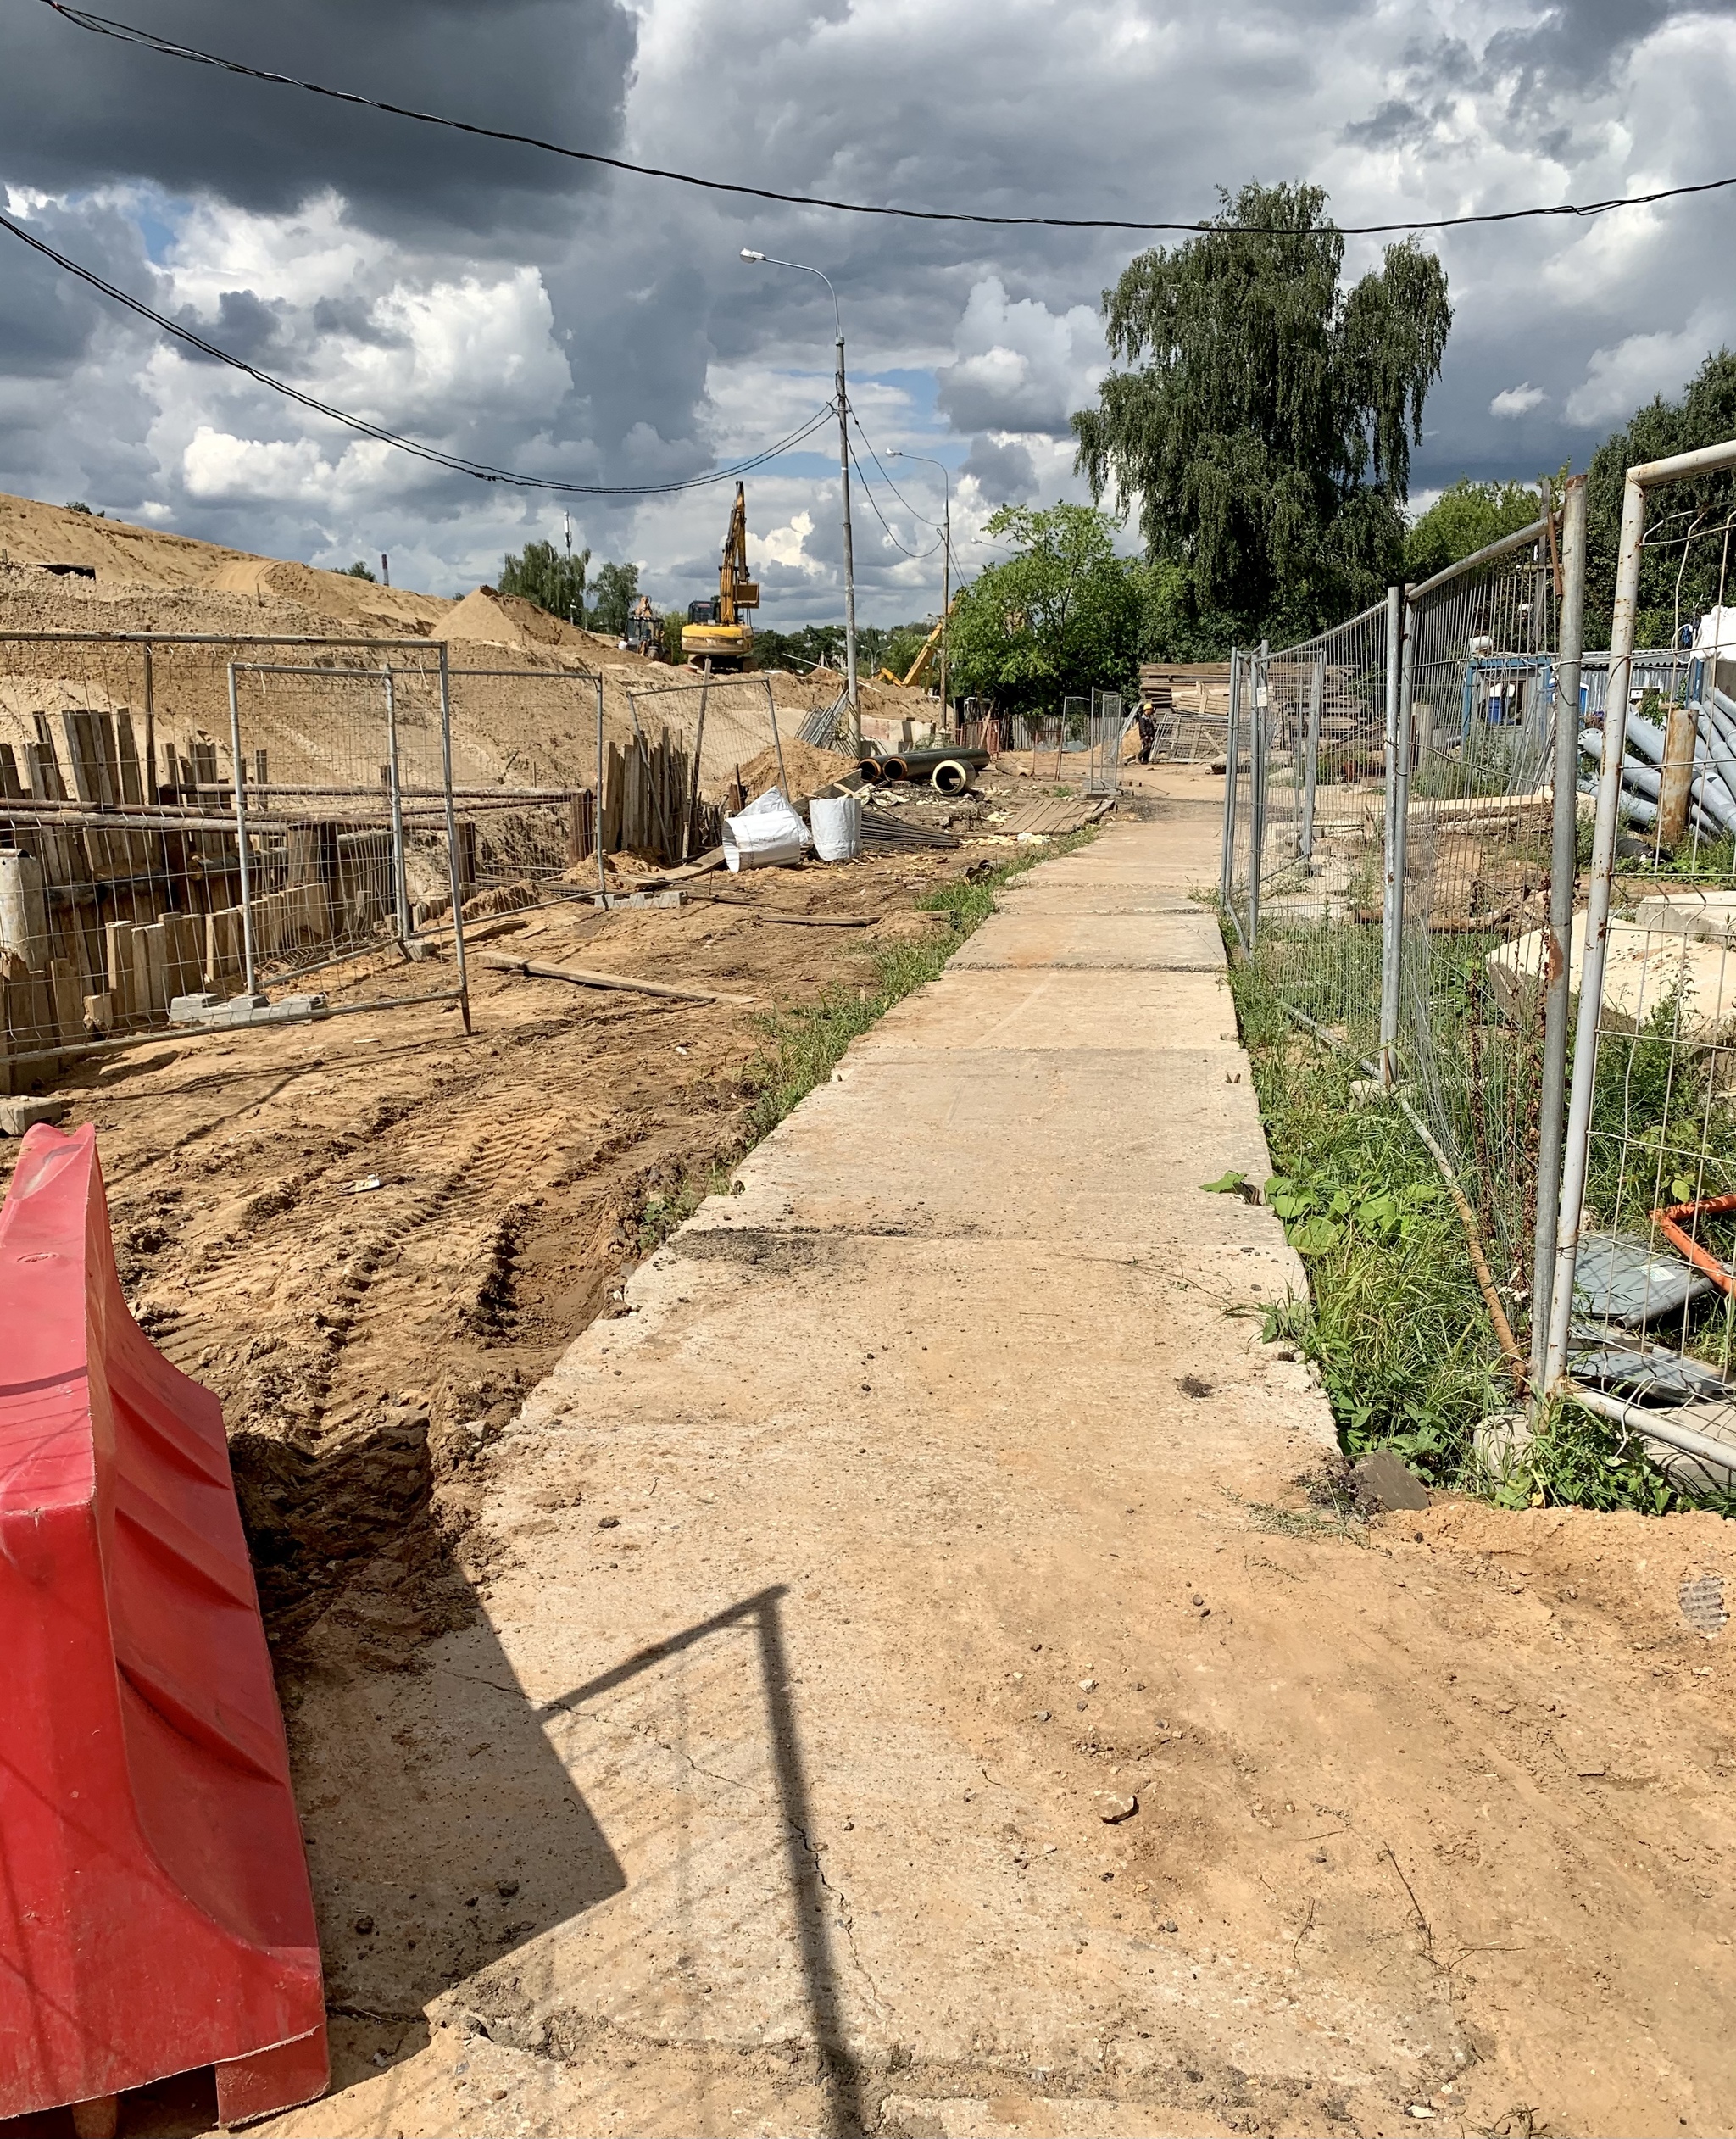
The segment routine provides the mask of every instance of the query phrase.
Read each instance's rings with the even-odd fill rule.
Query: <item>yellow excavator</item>
[[[721,562],[717,597],[691,603],[682,635],[682,656],[689,661],[709,662],[715,667],[744,666],[751,657],[753,631],[746,613],[760,606],[760,588],[748,574],[744,486],[739,482]]]
[[[901,678],[887,668],[882,668],[875,678],[875,682],[909,688],[921,688],[932,660],[939,646],[945,621],[958,604],[955,596],[941,621],[936,624],[905,674]]]

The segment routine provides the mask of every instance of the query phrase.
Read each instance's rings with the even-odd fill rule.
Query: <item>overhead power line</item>
[[[1300,226],[1222,226],[1212,221],[992,214],[975,211],[911,208],[849,201],[715,179],[576,148],[528,134],[453,118],[261,68],[55,0],[40,2],[82,31],[146,49],[164,57],[207,66],[262,83],[292,88],[344,103],[486,139],[527,148],[567,159],[720,193],[853,214],[931,223],[1197,235],[1206,232],[1239,237],[1295,237],[1317,234]],[[1633,195],[1438,218],[1335,227],[1344,236],[1385,236],[1555,218],[1581,219],[1736,187],[1736,175]]]
[[[793,448],[836,416],[836,404],[827,402],[785,437],[742,460],[698,476],[666,482],[632,485],[597,485],[536,476],[483,463],[404,435],[321,400],[225,350],[181,322],[170,319],[46,243],[2,214],[0,227],[69,274],[164,332],[316,415],[426,462],[483,482],[565,495],[605,497],[648,497],[675,493],[737,478]]]
[[[860,482],[863,493],[889,540],[905,557],[915,561],[922,561],[938,552],[941,545],[938,541],[928,549],[920,552],[910,549],[893,530],[879,507],[868,479],[853,448],[849,458]]]

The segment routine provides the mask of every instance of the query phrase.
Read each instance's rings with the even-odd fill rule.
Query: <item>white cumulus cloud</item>
[[[1542,404],[1548,398],[1543,390],[1534,387],[1527,380],[1518,386],[1506,389],[1494,395],[1489,404],[1489,412],[1496,417],[1516,418],[1522,416]]]

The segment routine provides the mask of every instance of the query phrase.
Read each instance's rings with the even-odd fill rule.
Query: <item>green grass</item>
[[[1307,1039],[1284,1014],[1265,973],[1244,963],[1231,976],[1277,1178],[1271,1197],[1309,1272],[1311,1300],[1290,1301],[1268,1312],[1266,1335],[1293,1342],[1320,1371],[1347,1455],[1387,1445],[1434,1485],[1483,1494],[1510,1507],[1567,1505],[1662,1513],[1698,1507],[1736,1513],[1736,1495],[1694,1501],[1678,1491],[1630,1434],[1571,1404],[1551,1406],[1526,1452],[1505,1481],[1491,1481],[1474,1457],[1472,1434],[1482,1418],[1513,1405],[1514,1394],[1469,1262],[1464,1235],[1431,1158],[1397,1110],[1351,1105],[1355,1065],[1338,1050]],[[1672,1088],[1643,1035],[1633,1044],[1606,1043],[1600,1064],[1599,1106],[1624,1103],[1628,1130],[1683,1088],[1680,1059]],[[1698,1350],[1728,1349],[1729,1314],[1721,1304],[1710,1312]],[[1606,1171],[1593,1192],[1614,1196],[1613,1175]]]
[[[728,1194],[730,1188],[729,1169],[715,1161],[709,1167],[683,1171],[672,1189],[648,1196],[632,1221],[638,1252],[642,1257],[654,1253],[698,1208],[708,1195]]]
[[[953,912],[956,922],[919,942],[896,944],[869,954],[860,982],[836,983],[811,1003],[783,1006],[760,1021],[765,1044],[748,1071],[747,1080],[754,1095],[747,1124],[749,1147],[778,1125],[809,1093],[827,1080],[849,1046],[907,994],[938,977],[952,955],[994,910],[995,893],[1004,883],[1041,861],[1072,851],[1096,837],[1090,828],[1021,853],[1002,866],[934,887],[912,901],[914,910]]]
[[[1291,1025],[1260,972],[1243,965],[1232,978],[1275,1167],[1291,1189],[1278,1195],[1291,1239],[1308,1264],[1312,1298],[1273,1310],[1267,1334],[1295,1342],[1321,1372],[1348,1453],[1387,1445],[1436,1484],[1453,1484],[1470,1464],[1472,1429],[1483,1416],[1507,1400],[1510,1385],[1466,1251],[1463,1233],[1433,1161],[1400,1113],[1388,1107],[1353,1106],[1349,1086],[1358,1072],[1345,1056],[1308,1039]]]

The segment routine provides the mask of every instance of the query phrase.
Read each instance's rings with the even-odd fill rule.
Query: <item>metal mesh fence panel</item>
[[[91,1048],[125,1044],[181,1017],[237,1023],[429,1000],[466,1002],[461,907],[486,912],[530,901],[537,882],[570,866],[583,792],[453,786],[452,683],[442,648],[416,641],[86,633],[0,634],[0,1086],[29,1087]]]
[[[1058,711],[1020,713],[988,724],[999,731],[994,738],[983,737],[985,746],[1028,755],[1030,773],[1074,786],[1090,795],[1116,794],[1119,790],[1122,738],[1127,724],[1121,694],[1093,689],[1089,694],[1066,695]],[[967,725],[966,740],[974,739]]]
[[[1580,1000],[1548,1374],[1571,1376],[1583,1400],[1635,1429],[1686,1487],[1727,1486],[1736,1473],[1736,1320],[1731,1307],[1736,1284],[1736,634],[1727,610],[1728,549],[1736,501],[1736,444],[1628,473],[1611,654],[1587,662],[1580,783],[1598,797],[1587,911],[1575,916],[1571,960]],[[1634,649],[1636,610],[1694,567],[1716,599],[1701,619],[1678,616],[1675,648]]]
[[[774,784],[788,794],[788,772],[771,684],[763,677],[741,677],[629,693],[633,737],[622,745],[604,745],[599,771],[606,849],[628,848],[673,865],[715,846],[721,840],[723,816]]]
[[[1231,688],[1231,753],[1227,760],[1227,904],[1244,946],[1280,1000],[1360,1054],[1372,1054],[1378,1038],[1388,616],[1383,604],[1306,642],[1275,652],[1234,656]]]
[[[1538,1172],[1553,807],[1552,760],[1555,718],[1576,716],[1556,705],[1556,579],[1549,529],[1541,526],[1516,548],[1418,592],[1408,608],[1399,749],[1405,769],[1402,917],[1396,978],[1396,1066],[1475,1207],[1490,1266],[1516,1323],[1530,1289]]]

